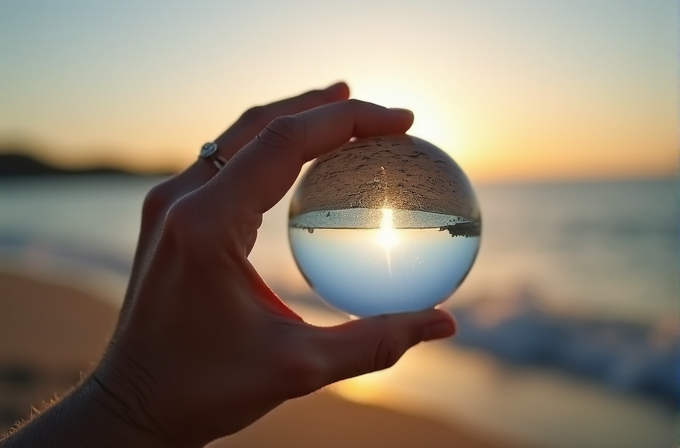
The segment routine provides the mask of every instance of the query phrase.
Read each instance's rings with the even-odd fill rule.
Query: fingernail
[[[389,108],[389,110],[402,114],[407,114],[411,116],[415,115],[414,114],[411,110],[402,108]]]
[[[437,339],[440,339],[452,336],[455,332],[455,326],[452,321],[447,319],[448,320],[437,321],[430,324],[426,326],[423,340],[426,341]]]

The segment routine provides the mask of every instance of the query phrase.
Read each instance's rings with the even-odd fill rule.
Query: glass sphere
[[[329,305],[352,316],[362,317],[380,314],[422,310],[440,305],[458,288],[470,270],[477,254],[480,242],[481,222],[479,208],[472,188],[465,174],[448,154],[426,141],[407,134],[354,139],[339,149],[316,159],[300,181],[292,199],[289,216],[289,240],[295,261],[311,288]]]

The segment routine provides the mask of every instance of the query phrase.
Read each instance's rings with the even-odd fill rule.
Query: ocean
[[[679,336],[678,191],[675,180],[652,180],[644,181],[483,185],[475,187],[482,211],[482,236],[478,258],[462,286],[443,306],[455,313],[460,333],[450,342],[437,345],[439,356],[450,356],[477,365],[492,363],[500,372],[548,372],[539,378],[559,378],[567,384],[581,384],[609,397],[619,410],[629,406],[649,415],[673,415],[678,401],[677,357]],[[149,188],[162,179],[126,177],[63,177],[0,182],[0,269],[29,271],[89,287],[114,304],[120,304],[136,241],[142,200]],[[250,259],[270,286],[295,309],[323,319],[340,317],[314,297],[294,263],[287,240],[288,195],[266,215]],[[426,371],[396,374],[395,378],[411,377],[409,386],[398,385],[404,396],[420,396],[422,406],[446,407],[434,391],[448,387],[446,374],[430,385]],[[500,405],[488,404],[478,412],[452,404],[458,414],[463,413],[469,420],[483,425],[481,414],[505,418]],[[623,428],[619,437],[583,439],[578,446],[635,446]],[[501,431],[537,431],[530,421],[512,419],[496,426]],[[575,429],[564,422],[546,428],[540,441],[555,441],[559,433]],[[515,390],[534,394],[545,381],[537,379],[525,383],[514,378]],[[537,405],[533,422],[542,411]],[[553,446],[573,446],[557,441]],[[462,375],[451,372],[450,379]],[[470,400],[481,403],[479,396]]]

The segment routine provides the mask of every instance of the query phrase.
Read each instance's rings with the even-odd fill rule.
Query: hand
[[[210,161],[200,160],[180,174],[151,190],[144,205],[141,232],[130,284],[116,332],[101,363],[88,381],[92,398],[109,410],[113,422],[143,435],[145,446],[200,447],[213,440],[239,431],[288,399],[303,396],[336,381],[389,367],[408,349],[421,341],[451,336],[455,328],[451,315],[438,309],[355,320],[333,328],[320,328],[305,323],[271,291],[246,258],[254,245],[263,214],[277,203],[292,185],[304,163],[345,143],[352,137],[404,133],[412,125],[412,113],[348,99],[349,91],[344,82],[322,90],[250,110],[219,138],[220,157],[230,162],[219,172]]]

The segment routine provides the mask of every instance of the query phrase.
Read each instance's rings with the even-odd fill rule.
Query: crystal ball
[[[437,306],[447,299],[461,284],[473,265],[480,243],[481,221],[479,207],[472,187],[464,172],[450,156],[431,143],[409,134],[355,139],[338,149],[315,160],[300,180],[292,198],[289,215],[289,240],[293,256],[304,278],[323,301],[340,311],[356,317],[421,310]]]

